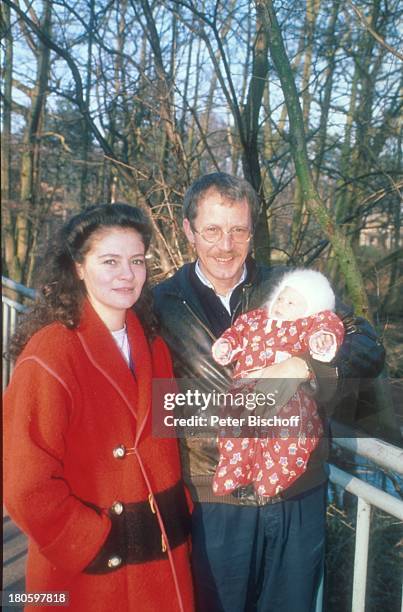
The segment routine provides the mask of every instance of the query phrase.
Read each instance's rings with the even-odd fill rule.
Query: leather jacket
[[[154,288],[154,308],[160,324],[160,333],[169,346],[172,354],[176,378],[205,379],[211,388],[222,388],[231,378],[230,370],[215,363],[211,355],[211,348],[216,338],[210,330],[209,322],[190,280],[191,264],[185,264],[175,275]],[[314,373],[317,386],[315,398],[319,405],[326,407],[329,399],[336,394],[338,401],[343,395],[344,382],[349,379],[370,378],[378,375],[383,367],[384,349],[373,328],[365,319],[354,316],[346,306],[337,303],[336,312],[345,324],[346,335],[342,346],[333,364],[324,364],[310,360],[309,364]],[[207,437],[190,436],[180,439],[183,475],[194,501],[251,505],[263,505],[271,502],[269,498],[261,498],[255,494],[252,487],[241,488],[226,496],[217,497],[212,492],[212,481],[218,461],[217,436]],[[252,258],[247,258],[248,276],[242,287],[241,297],[233,313],[232,322],[241,314],[262,305],[266,300],[270,291],[284,273],[291,270],[283,266],[267,267],[256,264]],[[328,447],[325,437],[316,451],[312,454],[306,471],[291,487],[281,494],[281,498],[288,498],[319,485],[326,480],[325,463]],[[192,415],[196,412],[192,406]]]

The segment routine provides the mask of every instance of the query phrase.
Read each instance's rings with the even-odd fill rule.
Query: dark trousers
[[[292,499],[275,504],[258,507],[208,503],[196,503],[192,518],[192,563],[198,612],[314,612],[316,597],[323,571],[324,561],[326,494],[326,485],[322,485]]]

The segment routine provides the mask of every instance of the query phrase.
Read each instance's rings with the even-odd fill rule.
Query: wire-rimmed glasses
[[[222,239],[224,234],[230,235],[234,243],[244,244],[249,242],[252,236],[252,232],[249,228],[242,226],[236,226],[227,231],[215,225],[209,225],[201,230],[197,230],[192,227],[193,232],[198,234],[207,242],[213,244],[218,243]]]

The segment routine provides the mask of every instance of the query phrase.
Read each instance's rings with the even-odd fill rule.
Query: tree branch
[[[357,16],[360,21],[367,31],[372,35],[374,39],[378,42],[386,49],[396,57],[402,61],[403,61],[403,55],[398,51],[389,45],[370,25],[365,17],[362,13],[351,1],[352,0],[347,0],[348,5],[349,5]]]

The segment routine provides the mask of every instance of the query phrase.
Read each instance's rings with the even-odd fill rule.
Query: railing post
[[[9,337],[10,337],[10,308],[7,303],[3,302],[2,305],[2,324],[3,328],[2,349],[2,356],[7,349]],[[8,360],[3,357],[2,362],[2,370],[3,392],[5,387],[8,382],[10,374],[10,365]]]
[[[3,354],[7,353],[10,339],[16,329],[18,315],[26,311],[27,306],[9,297],[3,291],[2,298],[2,313],[3,327],[2,350],[3,357],[2,366],[2,378],[3,392],[7,385],[13,369],[13,363]],[[21,296],[31,300],[35,299],[36,293],[33,289],[28,288],[7,278],[2,276],[2,287],[11,290],[17,294],[17,299],[21,299]]]
[[[352,602],[352,612],[365,612],[365,601],[368,557],[368,551],[370,528],[371,505],[358,496],[356,531],[354,570],[353,591]]]
[[[316,597],[315,612],[322,612],[323,610],[324,588],[324,568],[323,566],[322,573],[320,583]]]

